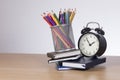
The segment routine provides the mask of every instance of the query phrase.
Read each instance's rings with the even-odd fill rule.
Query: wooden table
[[[87,71],[75,70],[57,71],[55,67],[57,65],[53,64],[55,63],[49,64],[47,62],[48,59],[46,55],[38,54],[0,54],[0,80],[120,80],[120,57],[116,57],[112,56],[113,57],[107,57],[107,62],[105,63],[88,70]]]

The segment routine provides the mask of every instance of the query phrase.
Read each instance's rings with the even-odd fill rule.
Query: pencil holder
[[[75,47],[74,35],[73,34],[72,26],[67,24],[63,24],[59,26],[52,26],[51,29],[53,41],[54,47],[55,52],[59,52],[71,49],[74,49]]]

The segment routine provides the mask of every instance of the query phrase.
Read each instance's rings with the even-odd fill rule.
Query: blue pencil
[[[66,24],[69,24],[69,12],[67,11],[65,11],[65,16]]]

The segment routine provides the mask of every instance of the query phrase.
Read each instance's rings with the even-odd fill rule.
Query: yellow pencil
[[[51,16],[54,21],[57,25],[57,27],[58,25],[60,29],[66,36],[66,34],[63,29],[61,25],[60,27],[60,24],[56,16],[55,17],[55,12],[54,14],[53,10]]]
[[[70,18],[70,22],[71,24],[75,15],[76,9],[73,11],[72,12]]]
[[[52,11],[51,16],[57,25],[60,25],[60,23],[55,13]]]

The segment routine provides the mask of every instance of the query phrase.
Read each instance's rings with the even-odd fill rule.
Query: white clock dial
[[[86,34],[81,37],[79,45],[81,51],[84,55],[88,56],[92,56],[96,54],[99,49],[99,41],[97,37],[93,34],[89,33],[90,34]]]

